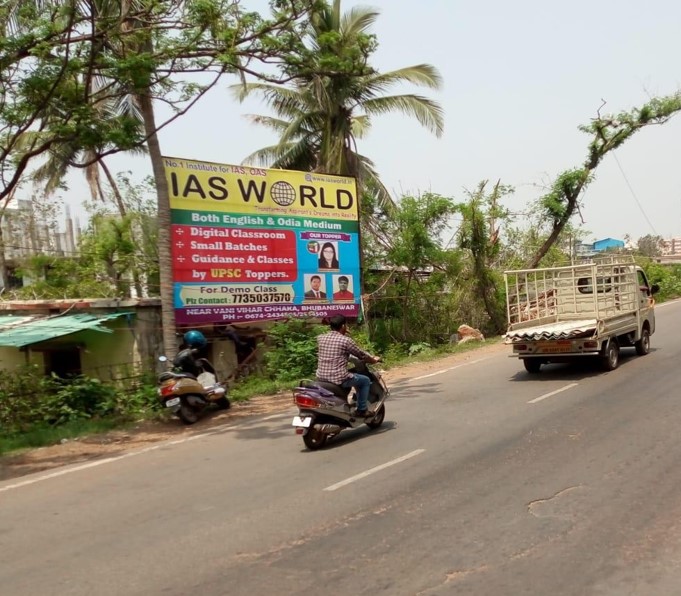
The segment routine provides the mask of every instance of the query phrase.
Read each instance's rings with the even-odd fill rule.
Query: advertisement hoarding
[[[177,323],[183,325],[259,321],[293,317],[322,317],[338,314],[354,317],[358,316],[360,287],[358,206],[355,180],[351,178],[303,172],[230,165],[163,157],[170,196],[174,302]]]

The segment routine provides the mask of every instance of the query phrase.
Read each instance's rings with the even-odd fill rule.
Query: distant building
[[[57,230],[57,223],[49,223],[37,214],[33,204],[30,200],[17,200],[12,207],[7,207],[0,215],[0,230],[2,234],[4,249],[4,255],[10,281],[10,288],[25,285],[24,281],[15,276],[15,272],[22,259],[32,256],[42,254],[56,256],[76,256],[80,230],[77,223],[73,220],[67,206],[65,217],[63,221],[64,231]],[[3,289],[0,280],[0,291]]]
[[[681,255],[681,238],[677,238],[663,239],[661,245],[662,253],[663,255],[676,256]]]
[[[575,242],[574,249],[574,255],[578,257],[589,257],[607,250],[621,250],[625,248],[625,243],[624,241],[611,238],[607,238],[595,241],[591,243],[587,243],[579,241]]]
[[[580,241],[576,241],[574,247],[574,256],[579,257],[585,257],[592,256],[595,252],[593,247],[593,243],[585,243]]]
[[[623,249],[625,245],[624,241],[611,238],[607,238],[595,241],[593,244],[593,250],[596,252],[600,252],[608,250],[619,250]]]

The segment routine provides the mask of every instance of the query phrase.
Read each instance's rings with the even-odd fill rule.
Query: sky
[[[386,186],[397,196],[433,192],[464,201],[466,189],[474,189],[482,179],[514,186],[515,192],[503,205],[521,216],[561,171],[582,165],[590,138],[577,127],[590,121],[603,103],[602,113],[615,113],[642,105],[652,96],[668,95],[681,90],[681,3],[671,0],[650,0],[644,3],[627,0],[575,0],[551,3],[544,0],[419,0],[377,0],[362,2],[343,0],[343,11],[357,5],[376,8],[380,13],[373,29],[380,45],[371,62],[380,72],[426,62],[438,68],[445,83],[439,91],[411,87],[395,88],[395,92],[420,92],[438,101],[445,111],[445,133],[438,139],[405,115],[393,114],[374,119],[370,135],[358,142],[359,151],[373,160]],[[604,160],[582,200],[585,240],[659,235],[665,237],[681,237],[681,114],[664,125],[645,128]],[[238,165],[252,151],[277,142],[271,132],[248,123],[244,115],[269,113],[266,106],[255,100],[239,105],[228,89],[237,79],[227,78],[191,112],[162,131],[160,138],[163,155]],[[147,160],[119,156],[109,162],[114,170],[132,170],[139,179],[152,172]],[[70,176],[70,192],[63,197],[74,208],[88,193],[80,175]],[[257,11],[267,6],[264,0],[242,0],[242,4]]]

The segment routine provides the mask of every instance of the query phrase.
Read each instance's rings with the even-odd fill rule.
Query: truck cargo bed
[[[521,328],[507,332],[506,337],[510,342],[567,339],[583,337],[587,337],[593,335],[598,328],[599,322],[597,319],[585,319],[581,320],[552,323],[541,325],[536,325],[526,328]]]
[[[655,331],[654,303],[653,294],[660,289],[657,285],[650,285],[644,272],[629,255],[617,255],[558,267],[509,271],[505,272],[508,325],[504,340],[513,348],[513,355],[522,361],[529,374],[537,373],[544,364],[567,362],[588,357],[600,357],[607,371],[618,367],[620,347],[633,347],[640,356],[650,351],[650,337]]]
[[[505,273],[507,297],[508,333],[521,329],[541,327],[564,323],[579,326],[585,321],[600,320],[619,317],[628,313],[636,313],[639,307],[639,288],[633,258],[631,262],[621,261],[590,263],[550,268],[510,271]]]

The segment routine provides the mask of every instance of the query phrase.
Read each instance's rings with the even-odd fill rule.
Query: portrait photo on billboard
[[[333,293],[332,297],[334,302],[354,302],[353,285],[353,276],[343,275],[333,275]]]
[[[324,276],[321,276],[317,274],[306,274],[304,277],[304,285],[305,289],[304,298],[305,301],[326,301],[327,299],[325,280]]]
[[[320,271],[338,271],[340,268],[338,250],[338,242],[331,242],[327,241],[322,243],[319,250],[318,267]]]

